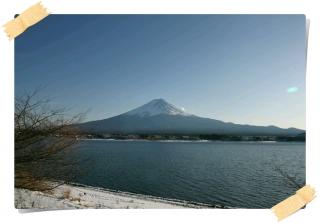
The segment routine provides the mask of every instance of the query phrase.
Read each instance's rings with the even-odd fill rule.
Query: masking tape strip
[[[283,219],[297,211],[303,207],[308,203],[315,198],[315,190],[308,185],[307,185],[297,191],[295,195],[291,196],[283,201],[279,203],[271,208],[277,217],[279,221]]]
[[[44,18],[50,14],[46,11],[46,9],[41,5],[41,1],[26,10],[17,17],[4,25],[5,31],[11,41],[13,39],[25,31],[26,29],[40,21]]]

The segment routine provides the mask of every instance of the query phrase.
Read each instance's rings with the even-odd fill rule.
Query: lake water
[[[129,192],[167,198],[192,201],[211,205],[218,204],[238,208],[270,208],[277,203],[295,192],[297,188],[294,184],[280,173],[276,168],[280,168],[283,172],[293,177],[295,182],[301,185],[305,184],[305,143],[264,142],[168,142],[146,141],[118,141],[96,140],[84,140],[79,142],[75,148],[68,153],[68,160],[86,160],[78,164],[75,182],[88,185]]]

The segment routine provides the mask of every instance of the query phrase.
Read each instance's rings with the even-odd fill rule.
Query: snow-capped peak
[[[191,115],[183,111],[183,109],[178,108],[164,100],[165,99],[155,99],[143,105],[124,114],[125,115],[137,115],[142,117],[160,115],[160,114],[173,115],[178,115],[189,116]]]

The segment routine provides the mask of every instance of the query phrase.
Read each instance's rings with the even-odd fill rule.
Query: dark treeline
[[[296,136],[245,136],[235,135],[213,134],[192,134],[188,135],[184,134],[119,134],[121,133],[116,134],[112,134],[90,133],[84,133],[80,135],[79,134],[79,138],[92,139],[105,139],[128,140],[169,140],[183,140],[190,141],[201,140],[224,141],[272,141],[295,142],[305,142],[305,134],[301,134]]]

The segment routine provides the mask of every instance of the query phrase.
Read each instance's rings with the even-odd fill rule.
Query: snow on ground
[[[183,201],[167,200],[154,197],[121,192],[110,191],[98,188],[78,186],[63,184],[50,191],[44,192],[26,190],[26,189],[15,188],[15,207],[18,209],[46,209],[50,210],[55,209],[67,209],[90,208],[111,208],[116,209],[137,208],[142,209],[146,208],[151,209],[157,208],[159,209],[182,208],[209,208],[206,206],[191,204]]]

